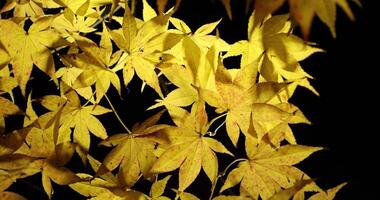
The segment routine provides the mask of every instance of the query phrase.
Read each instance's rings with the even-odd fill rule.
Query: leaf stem
[[[230,163],[220,175],[220,177],[221,177],[225,176],[230,167],[232,167],[232,165],[238,162],[243,161],[247,161],[247,159],[245,158],[239,158],[237,159],[236,159]]]
[[[213,184],[212,183],[211,193],[209,197],[209,200],[212,200],[214,193],[217,183],[218,179],[222,176],[218,175],[215,180]]]
[[[108,94],[104,94],[104,98],[105,97],[113,112],[117,118],[120,123],[127,132],[129,134],[131,134],[131,132],[125,124],[121,119],[117,112],[116,111],[113,105],[107,95]]]
[[[219,119],[227,115],[227,113],[223,113],[223,114],[216,117],[209,122],[208,127],[209,127]],[[211,136],[215,136],[217,132],[225,123],[225,121],[217,127],[213,132],[209,131],[208,132],[209,135]]]
[[[91,100],[94,96],[96,92],[96,90],[95,90],[90,97],[85,103],[85,104],[82,105],[82,107],[87,106],[91,101]]]
[[[95,23],[90,26],[93,28],[95,28],[96,27],[104,21],[106,21],[109,17],[110,16],[109,13],[106,13],[102,19],[102,17],[95,22]],[[121,10],[121,6],[117,6],[113,12],[114,13],[118,11],[120,8]]]
[[[211,137],[216,135],[218,131],[226,122],[227,121],[224,121],[211,133],[210,134]]]
[[[230,167],[234,164],[241,161],[245,161],[248,159],[243,158],[239,158],[237,159],[236,159],[229,164],[222,173],[218,174],[218,175],[215,180],[213,184],[212,183],[211,193],[209,199],[210,200],[212,200],[215,190],[217,183],[218,180],[224,176],[225,176],[225,175]]]

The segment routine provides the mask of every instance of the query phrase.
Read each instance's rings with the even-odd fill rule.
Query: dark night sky
[[[296,95],[292,98],[292,102],[296,104],[312,122],[313,126],[297,125],[293,129],[300,144],[326,147],[327,149],[312,156],[300,165],[311,177],[316,178],[321,187],[326,189],[346,181],[350,183],[338,194],[337,199],[375,199],[375,184],[370,184],[378,178],[379,164],[374,162],[380,158],[376,154],[376,140],[378,132],[375,128],[377,121],[378,100],[375,96],[378,90],[377,85],[376,68],[380,65],[376,62],[379,39],[375,37],[377,24],[374,1],[363,1],[363,9],[351,4],[357,20],[352,23],[339,9],[337,20],[337,38],[333,39],[327,27],[316,19],[311,32],[310,41],[318,43],[319,47],[325,49],[327,53],[319,53],[302,62],[304,69],[314,77],[312,84],[321,93],[320,98],[303,89],[297,89]],[[213,22],[223,17],[219,30],[221,35],[229,44],[246,38],[246,26],[248,17],[244,12],[242,1],[233,1],[233,14],[234,18],[231,22],[225,14],[223,6],[216,0],[183,0],[179,10],[174,16],[184,20],[194,30],[203,24]],[[123,119],[130,119],[129,126],[134,122],[142,120],[147,116],[144,110],[154,99],[145,99],[146,93],[153,92],[147,88],[143,95],[137,94],[125,94],[126,98],[121,103],[115,105],[117,109],[127,111],[120,113]],[[10,189],[31,197],[37,194],[28,194],[28,188],[32,187],[30,183],[40,184],[40,177],[32,177],[26,182],[15,185]],[[73,193],[68,189],[61,190],[57,188],[54,199],[66,198]],[[134,98],[143,98],[138,107],[133,101],[127,101]],[[193,187],[189,188],[194,190],[210,186],[201,184]],[[107,123],[115,120],[112,115],[107,115],[108,119],[102,118]],[[116,124],[112,133],[122,130]],[[117,95],[110,94],[112,99],[120,100]],[[79,198],[73,194],[70,199]],[[140,82],[135,81],[135,85],[139,86]],[[39,80],[34,80],[37,85]]]

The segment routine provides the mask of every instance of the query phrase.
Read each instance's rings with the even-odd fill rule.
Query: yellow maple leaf
[[[23,114],[23,112],[19,107],[9,100],[1,96],[0,97],[0,117],[6,117],[4,116],[12,115]]]
[[[334,37],[336,36],[335,28],[336,14],[336,5],[342,8],[348,17],[352,20],[355,18],[348,4],[347,0],[288,0],[290,12],[292,16],[300,26],[305,38],[308,38],[313,19],[316,14],[321,20],[324,23],[328,26],[331,32]],[[254,26],[260,26],[263,20],[270,14],[274,12],[282,6],[285,0],[256,0],[254,5],[255,9],[255,19]]]
[[[13,192],[3,191],[4,192],[0,192],[0,197],[1,195],[2,200],[28,200],[22,196],[18,194]]]
[[[92,85],[95,85],[96,102],[99,102],[108,90],[111,84],[113,85],[120,94],[121,90],[120,81],[114,68],[110,68],[115,64],[120,57],[121,51],[113,53],[112,50],[112,45],[108,31],[103,24],[103,30],[99,48],[93,41],[81,36],[74,36],[75,40],[79,47],[84,53],[78,54],[70,54],[63,57],[65,61],[70,66],[65,68],[65,73],[62,69],[62,75],[65,75],[66,82],[75,89],[87,88]],[[88,97],[92,98],[92,95]]]
[[[97,17],[93,17],[89,16],[89,17],[77,15],[72,11],[69,9],[65,9],[59,16],[55,17],[55,18],[52,25],[62,36],[63,37],[70,42],[74,42],[74,40],[71,35],[74,34],[84,33],[88,33],[92,32],[96,30],[93,26],[98,20]]]
[[[240,129],[244,134],[248,134],[248,129],[252,119],[259,141],[270,129],[283,122],[290,116],[290,114],[268,103],[273,98],[281,91],[286,89],[286,84],[281,84],[272,82],[256,83],[258,60],[256,61],[242,67],[238,70],[228,70],[221,64],[219,65],[215,75],[216,91],[201,90],[202,96],[208,104],[217,108],[216,112],[221,113],[227,111],[226,118],[226,125],[227,133],[233,144],[236,145],[240,134]]]
[[[299,61],[303,60],[315,52],[320,52],[321,50],[306,43],[301,39],[291,33],[291,24],[287,15],[268,16],[263,22],[262,26],[254,26],[255,17],[255,11],[249,19],[248,28],[248,40],[242,40],[235,43],[224,57],[225,58],[242,54],[241,62],[242,66],[247,64],[264,55],[259,67],[260,75],[260,82],[266,81],[283,82],[291,82],[312,77],[301,68]],[[315,91],[310,85],[309,90]]]
[[[56,129],[54,131],[54,140],[55,144],[59,144],[69,142],[71,141],[71,134],[73,134],[73,141],[77,144],[76,149],[77,153],[81,156],[83,162],[85,162],[87,153],[90,147],[90,132],[97,137],[103,139],[107,138],[107,134],[106,130],[102,124],[94,115],[101,115],[110,112],[110,110],[99,105],[91,105],[81,106],[78,96],[74,90],[66,94],[66,98],[54,95],[45,96],[39,100],[42,106],[43,106],[52,112],[47,113],[50,121],[54,121]],[[71,128],[75,129],[72,132]]]
[[[142,23],[138,23],[138,19],[133,16],[127,4],[123,22],[122,29],[110,31],[112,38],[119,48],[124,51],[116,68],[123,69],[124,84],[126,85],[130,82],[136,72],[136,75],[145,83],[154,89],[161,97],[163,96],[159,84],[157,75],[155,71],[156,66],[160,61],[155,52],[161,50],[159,49],[164,38],[158,38],[158,41],[154,41],[159,35],[167,30],[168,20],[171,14],[160,15],[153,18],[148,21]]]
[[[150,197],[151,195],[152,200],[169,200],[169,198],[164,196],[163,196],[166,186],[168,182],[171,177],[171,175],[169,175],[164,178],[160,180],[158,180],[152,184],[150,192]]]
[[[104,174],[99,177],[94,177],[88,174],[80,173],[76,174],[83,179],[83,181],[70,184],[69,186],[74,190],[80,194],[86,197],[93,199],[102,200],[100,199],[117,200],[131,199],[136,200],[146,200],[148,199],[146,195],[138,191],[123,187],[118,182],[116,177],[112,173],[108,172],[108,173]],[[102,164],[99,161],[88,155],[87,157],[92,169],[97,172]]]
[[[166,97],[161,100],[155,100],[158,102],[147,109],[151,109],[156,108],[160,106],[164,106],[168,109],[169,113],[172,117],[176,115],[170,107],[182,107],[191,105],[194,102],[201,100],[200,95],[197,88],[205,89],[215,91],[215,72],[217,68],[219,53],[213,44],[207,52],[202,51],[200,47],[196,45],[194,41],[189,38],[184,38],[182,42],[186,47],[184,51],[186,58],[185,65],[179,64],[172,60],[161,64],[160,66],[160,70],[171,83],[178,87],[169,93]]]
[[[195,179],[202,168],[211,182],[215,182],[218,172],[218,163],[217,158],[214,152],[224,153],[232,155],[221,143],[214,139],[209,137],[205,137],[209,126],[206,113],[204,109],[204,103],[195,103],[192,107],[192,111],[184,118],[182,123],[175,127],[167,128],[166,133],[172,145],[164,152],[154,164],[151,170],[155,173],[159,173],[168,172],[179,168],[179,191],[184,191]]]
[[[274,194],[282,190],[282,188],[288,188],[293,186],[296,181],[309,178],[308,176],[298,169],[292,166],[293,165],[298,163],[314,152],[323,149],[318,147],[311,147],[299,145],[284,145],[277,149],[274,149],[268,145],[263,143],[257,148],[250,148],[251,152],[247,152],[249,160],[240,162],[237,168],[233,169],[229,174],[221,190],[222,191],[234,186],[240,182],[240,195],[248,195],[254,199],[258,199],[259,195],[263,199],[269,199]]]
[[[65,44],[64,41],[59,34],[49,27],[53,19],[52,17],[41,17],[31,25],[27,32],[21,27],[15,23],[9,20],[0,20],[0,40],[10,55],[12,60],[11,62],[13,71],[22,92],[25,96],[26,85],[32,72],[33,64],[34,64],[41,70],[55,80],[55,66],[53,58],[50,52],[49,48],[56,48]]]
[[[157,132],[167,127],[167,125],[155,125],[163,113],[164,112],[159,112],[140,124],[135,124],[130,133],[115,134],[100,143],[101,145],[108,146],[116,146],[105,158],[97,174],[102,174],[108,171],[112,171],[119,166],[118,178],[121,184],[131,187],[137,182],[141,173],[146,179],[151,179],[152,177],[150,170],[153,164],[156,160],[155,149],[158,139],[156,136]]]
[[[309,198],[307,199],[310,200],[333,200],[338,192],[348,183],[343,183],[333,188],[329,189],[326,191],[320,191],[319,193],[315,194]]]

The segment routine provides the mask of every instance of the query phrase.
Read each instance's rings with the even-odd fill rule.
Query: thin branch
[[[104,21],[108,20],[109,16],[110,17],[109,13],[103,18],[101,18],[98,20],[92,25],[90,26],[93,28],[97,27],[99,25]],[[113,13],[114,13],[121,9],[121,6],[117,6],[114,10]]]
[[[212,131],[208,131],[207,134],[211,136],[215,136],[217,132],[225,123],[225,121],[217,127],[212,133]],[[227,113],[223,113],[223,114],[216,117],[209,122],[208,127],[209,127],[219,119],[227,115]]]
[[[94,90],[94,91],[90,97],[91,98],[87,98],[89,99],[85,102],[86,103],[82,105],[82,107],[87,106],[91,101],[91,100],[94,96],[96,92],[96,90]]]
[[[227,122],[225,121],[223,121],[213,132],[209,134],[211,137],[215,136],[220,128]]]
[[[209,200],[213,200],[212,199],[214,195],[214,193],[217,183],[217,182],[220,177],[220,175],[218,175],[215,180],[213,184],[212,183],[211,193],[209,197]]]
[[[242,161],[246,161],[248,159],[242,158],[238,158],[240,159],[237,159],[231,162],[225,169],[222,173],[218,174],[218,177],[217,175],[216,179],[213,184],[211,189],[211,193],[209,197],[209,200],[212,200],[215,190],[217,183],[218,180],[224,176],[225,176],[225,175],[229,169],[233,165],[238,162]]]
[[[131,134],[131,132],[125,124],[121,119],[117,112],[116,111],[113,105],[107,95],[108,94],[104,94],[104,96],[109,104],[113,112],[117,118],[120,123],[127,132],[129,134]]]
[[[232,167],[232,165],[238,162],[243,161],[247,161],[247,159],[245,158],[239,158],[230,163],[220,175],[220,177],[225,176],[230,167]]]

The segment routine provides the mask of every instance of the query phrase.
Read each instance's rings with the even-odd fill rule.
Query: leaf
[[[150,192],[151,195],[150,195],[153,199],[163,197],[162,194],[163,196],[167,183],[171,177],[171,175],[169,175],[164,178],[160,180],[153,183]]]
[[[161,34],[166,31],[170,14],[162,15],[157,16],[143,23],[141,26],[137,27],[136,23],[137,19],[132,14],[127,6],[124,17],[122,30],[111,31],[112,38],[120,49],[124,51],[124,58],[122,55],[122,62],[118,63],[117,65],[124,69],[123,70],[124,84],[127,85],[135,73],[145,83],[154,89],[161,97],[163,96],[159,84],[157,75],[155,71],[155,66],[159,63],[159,59],[154,58],[155,56],[155,51],[158,50],[155,46],[150,46],[150,42],[152,41]],[[148,59],[152,57],[155,59]]]
[[[334,37],[336,36],[335,30],[336,10],[336,4],[342,7],[345,12],[349,17],[350,19],[354,19],[352,12],[346,0],[322,1],[317,1],[312,3],[300,0],[291,0],[289,1],[291,12],[300,26],[305,38],[308,38],[309,33],[311,24],[314,14],[316,14],[321,20],[324,23],[329,27],[331,32]]]
[[[185,192],[174,189],[172,189],[175,193],[176,191],[176,198],[180,198],[180,200],[198,200],[200,199],[196,196],[190,193]]]
[[[99,105],[93,106],[95,105],[81,106],[80,104],[78,95],[74,91],[70,91],[67,96],[67,102],[64,98],[57,96],[49,96],[45,97],[46,100],[41,101],[44,107],[53,110],[49,113],[54,114],[52,121],[56,121],[59,127],[58,131],[54,130],[54,138],[53,142],[56,144],[70,142],[71,140],[70,136],[72,132],[70,128],[74,128],[73,135],[73,140],[77,145],[76,151],[81,157],[83,162],[85,162],[87,153],[90,147],[90,132],[96,136],[102,139],[107,138],[107,134],[106,130],[102,124],[94,115],[101,115],[112,111]],[[57,102],[52,104],[44,103],[45,102]]]
[[[293,187],[287,188],[285,189],[273,195],[273,196],[268,199],[270,200],[288,200],[292,198],[295,194],[301,190],[308,184],[312,182],[312,180],[303,180],[296,182]]]
[[[250,198],[239,196],[227,196],[222,195],[218,196],[212,199],[215,200],[249,200]]]
[[[61,34],[61,36],[71,43],[75,42],[72,36],[81,33],[90,33],[95,31],[97,29],[93,28],[93,27],[97,20],[97,18],[93,17],[88,17],[76,15],[73,11],[69,9],[65,9],[59,16],[55,17],[51,26]]]
[[[112,46],[110,38],[110,34],[108,33],[107,28],[103,24],[103,30],[102,34],[100,48],[95,43],[88,39],[80,36],[76,36],[74,37],[80,48],[85,54],[74,55],[66,57],[66,61],[83,71],[78,76],[74,75],[76,78],[72,85],[74,89],[87,87],[95,84],[96,94],[96,102],[99,102],[108,90],[111,84],[115,87],[120,95],[121,91],[120,81],[116,73],[116,70],[111,69],[110,67],[115,64],[116,60],[120,57],[119,53],[112,54]]]
[[[143,0],[143,19],[144,21],[148,21],[153,18],[157,16],[157,15],[153,8],[148,4],[146,0]]]
[[[13,13],[14,17],[21,17],[21,18],[25,17],[29,17],[36,18],[44,15],[44,13],[40,3],[38,0],[30,0],[26,2],[14,1],[7,1],[7,3],[1,8],[0,13],[6,12],[12,10],[13,8]]]
[[[297,82],[301,86],[301,80],[306,80],[312,77],[304,71],[299,63],[299,61],[303,60],[314,53],[323,51],[306,43],[301,39],[291,33],[291,26],[287,15],[268,16],[263,20],[262,25],[258,26],[254,25],[257,16],[254,12],[250,18],[248,26],[248,41],[244,40],[235,43],[224,57],[225,58],[233,56],[242,55],[241,60],[241,65],[243,66],[256,60],[261,57],[262,57],[258,67],[260,73],[259,82],[276,82],[280,83],[285,82]],[[316,91],[309,84],[307,88],[314,92]]]
[[[19,107],[7,99],[3,97],[0,96],[0,105],[3,105],[0,108],[0,116],[17,115],[23,114],[23,111],[20,110]]]
[[[62,167],[57,167],[47,162],[45,162],[45,165],[42,172],[45,174],[52,180],[56,183],[60,185],[67,185],[76,182],[80,181],[80,178],[78,177],[72,172],[66,168]]]
[[[312,153],[321,149],[317,147],[310,147],[298,145],[286,145],[274,150],[269,146],[265,144],[261,144],[254,152],[249,152],[247,153],[250,157],[248,161],[244,161],[239,163],[238,167],[231,171],[221,189],[223,191],[241,182],[240,185],[240,193],[244,195],[248,195],[252,198],[257,199],[259,196],[263,199],[268,199],[277,192],[281,191],[282,188],[287,188],[293,186],[296,181],[308,178],[305,174],[296,168],[291,166],[298,163],[307,157]]]
[[[223,6],[224,6],[228,16],[231,21],[232,19],[232,10],[231,12],[232,8],[231,10],[230,0],[221,0],[223,4]]]
[[[287,113],[274,106],[267,103],[286,87],[287,85],[270,82],[257,84],[256,81],[258,62],[257,60],[249,64],[240,68],[233,78],[232,75],[231,70],[227,70],[223,65],[219,65],[215,75],[216,92],[204,90],[202,91],[205,101],[212,106],[217,108],[216,112],[222,112],[227,111],[226,120],[226,128],[228,136],[234,145],[237,145],[238,140],[240,133],[240,129],[246,136],[248,133],[248,129],[252,120],[256,131],[258,135],[259,140],[272,128],[284,121],[289,117],[289,113]]]
[[[27,127],[22,129],[14,131],[5,135],[2,135],[0,138],[0,156],[10,155],[10,154],[14,152],[19,148],[20,148],[24,141],[27,135],[31,129],[30,127]]]
[[[4,192],[0,192],[0,196],[2,200],[28,200],[22,196],[18,194],[13,192],[3,191]]]
[[[160,130],[166,128],[166,125],[155,125],[163,113],[164,112],[159,112],[140,124],[135,124],[131,133],[123,133],[114,135],[101,142],[100,144],[106,146],[116,146],[105,158],[97,173],[99,176],[107,172],[113,170],[119,166],[118,177],[122,184],[124,184],[129,187],[134,185],[142,174],[145,178],[149,179],[153,178],[150,170],[156,159],[154,151],[156,143],[160,140],[156,135]]]
[[[175,127],[168,128],[166,133],[172,145],[164,152],[154,164],[151,170],[154,173],[160,173],[172,171],[179,168],[179,191],[184,191],[196,178],[202,168],[206,173],[211,182],[215,182],[218,170],[218,163],[217,158],[209,143],[214,146],[217,141],[211,138],[204,137],[208,128],[207,121],[207,115],[205,114],[204,105],[196,103],[192,108],[192,112],[188,114],[182,123]],[[221,147],[222,145],[218,143],[221,152],[229,153],[225,148]],[[205,116],[202,118],[198,116]]]
[[[156,0],[156,2],[158,9],[159,13],[164,13],[165,11],[168,0]],[[174,8],[174,10],[177,10],[181,2],[181,0],[176,0],[175,3],[176,1]]]
[[[52,18],[50,17],[43,17],[34,22],[29,28],[28,32],[25,32],[22,27],[20,27],[15,23],[9,20],[0,20],[0,41],[9,53],[11,57],[14,74],[23,94],[25,94],[26,85],[30,77],[32,70],[34,64],[41,70],[55,80],[55,66],[53,58],[50,52],[49,48],[56,48],[62,46],[64,42],[60,35],[52,29],[49,28]]]
[[[17,87],[17,82],[15,78],[11,77],[0,77],[0,94],[7,93],[11,93],[14,88]]]
[[[318,1],[298,0],[289,0],[289,4],[290,12],[292,16],[297,22],[300,26],[303,34],[306,39],[308,38],[312,22],[315,14],[321,19],[321,21],[328,26],[334,38],[336,37],[335,27],[336,15],[336,5],[339,5],[350,19],[353,20],[354,16],[346,0],[322,0]],[[254,26],[260,26],[262,22],[266,17],[280,8],[283,4],[285,0],[273,0],[269,1],[261,0],[256,0],[254,5],[255,9],[255,15]]]
[[[347,183],[343,183],[333,188],[329,189],[326,191],[322,191],[316,194],[315,194],[308,199],[309,200],[330,200],[334,199],[337,193],[340,189],[344,187]]]

